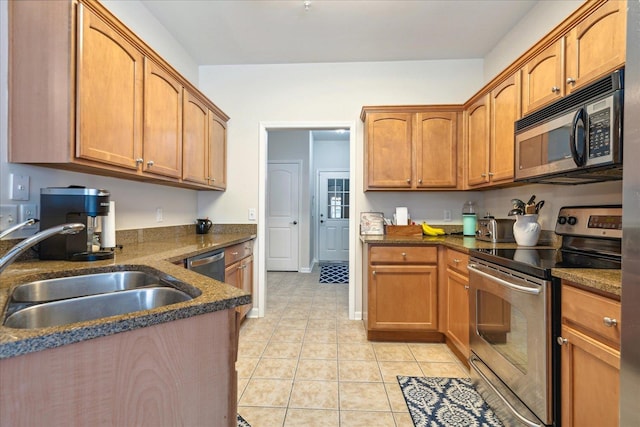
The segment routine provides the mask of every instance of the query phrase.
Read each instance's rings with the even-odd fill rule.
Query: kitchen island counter
[[[185,269],[182,265],[182,259],[254,239],[256,234],[240,232],[236,233],[197,235],[193,234],[129,244],[116,251],[114,259],[90,262],[49,261],[31,260],[14,263],[0,275],[0,306],[4,318],[8,298],[13,288],[20,283],[72,275],[87,274],[130,269],[157,272],[171,277],[195,297],[191,300],[162,307],[62,326],[33,329],[17,329],[0,326],[0,359],[7,358],[78,342],[216,311],[229,309],[252,302],[251,296],[237,288]]]

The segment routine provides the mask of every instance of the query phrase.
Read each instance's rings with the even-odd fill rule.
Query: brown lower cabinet
[[[467,267],[469,255],[450,249],[443,249],[446,251],[445,288],[445,293],[446,308],[444,332],[447,339],[447,343],[458,355],[465,362],[469,356],[469,278]]]
[[[232,308],[164,323],[0,360],[0,426],[93,426],[98,425],[129,426],[142,424],[152,426],[187,425],[192,426],[237,426],[237,377],[235,366],[237,355],[236,313]]]
[[[365,264],[367,285],[363,287],[364,314],[365,325],[369,339],[394,340],[442,341],[441,335],[438,331],[437,286],[437,246],[417,246],[368,245]]]
[[[562,345],[561,355],[562,363],[561,388],[562,426],[619,426],[620,326],[620,302],[573,286],[570,282],[562,281],[562,317],[561,336],[558,343]]]
[[[225,283],[234,286],[251,294],[253,293],[253,257],[252,252],[253,244],[253,240],[225,248]],[[236,309],[239,314],[239,321],[241,322],[252,307],[252,303],[246,305],[240,306]]]

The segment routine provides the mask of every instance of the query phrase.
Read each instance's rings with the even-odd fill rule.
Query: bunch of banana
[[[441,228],[436,228],[429,226],[426,222],[422,222],[422,230],[424,235],[431,236],[437,236],[444,235],[445,231]]]

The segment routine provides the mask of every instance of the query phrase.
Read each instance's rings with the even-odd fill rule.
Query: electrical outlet
[[[163,208],[159,207],[156,210],[156,221],[158,222],[162,222],[163,220]]]
[[[21,175],[11,174],[9,175],[10,189],[10,193],[9,198],[12,200],[19,200],[24,201],[29,200],[29,176]]]
[[[444,221],[448,221],[447,222],[452,220],[451,211],[451,210],[446,209],[448,210],[444,210]]]
[[[37,204],[20,204],[19,207],[19,222],[23,222],[31,218],[37,218]],[[35,224],[34,225],[28,226],[23,227],[24,230],[37,229],[39,225]]]
[[[17,223],[18,219],[18,207],[15,205],[0,205],[0,231],[3,231],[13,226]]]
[[[248,211],[248,219],[252,221],[255,221],[256,219],[256,209],[254,208],[250,208]]]

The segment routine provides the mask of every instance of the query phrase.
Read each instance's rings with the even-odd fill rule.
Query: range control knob
[[[568,216],[567,223],[570,225],[575,225],[577,222],[577,218],[572,216],[570,216],[569,218]]]
[[[559,216],[557,222],[562,225],[563,225],[567,222],[567,218],[564,216]]]

